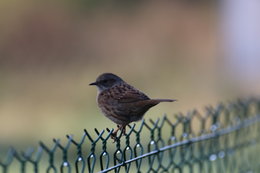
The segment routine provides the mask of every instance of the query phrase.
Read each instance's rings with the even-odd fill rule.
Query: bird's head
[[[114,74],[110,73],[104,73],[99,76],[98,77],[95,82],[89,84],[89,85],[93,85],[98,86],[96,87],[100,90],[98,91],[103,91],[112,87],[115,85],[120,84],[118,83],[124,82],[121,78]]]

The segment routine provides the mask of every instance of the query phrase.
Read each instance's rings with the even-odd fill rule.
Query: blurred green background
[[[248,82],[245,77],[233,73],[232,62],[225,57],[221,47],[222,35],[219,29],[220,24],[218,8],[217,4],[210,1],[125,1],[79,0],[73,1],[63,0],[50,1],[16,0],[0,0],[0,7],[0,143],[5,145],[20,143],[31,144],[39,140],[49,141],[53,137],[62,138],[66,134],[73,134],[80,137],[84,128],[93,132],[93,128],[103,129],[106,127],[113,128],[117,126],[102,115],[96,104],[96,88],[87,85],[94,81],[98,75],[104,72],[111,72],[117,74],[134,86],[153,98],[170,98],[180,100],[175,103],[165,103],[153,108],[146,114],[145,118],[155,118],[160,117],[165,113],[169,115],[179,112],[185,112],[194,108],[202,109],[204,105],[215,104],[221,101],[228,101],[240,97],[259,94],[259,79],[252,83]]]

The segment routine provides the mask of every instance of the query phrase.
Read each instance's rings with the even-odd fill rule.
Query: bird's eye
[[[103,80],[103,83],[107,83],[109,81],[107,80]]]

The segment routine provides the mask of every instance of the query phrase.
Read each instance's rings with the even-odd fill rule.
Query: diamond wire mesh
[[[166,116],[155,121],[151,120],[141,122],[138,127],[135,124],[129,127],[126,136],[121,133],[119,139],[114,142],[110,139],[113,129],[108,129],[100,131],[94,130],[96,135],[91,135],[85,129],[81,140],[75,140],[73,136],[67,135],[67,141],[64,143],[57,139],[53,139],[53,145],[49,146],[40,141],[37,150],[30,148],[24,152],[19,152],[13,148],[9,148],[7,154],[0,157],[0,172],[4,173],[29,172],[66,173],[103,172],[160,172],[164,173],[168,172],[181,173],[221,173],[225,172],[230,173],[238,172],[253,173],[260,172],[259,158],[260,146],[260,100],[255,98],[244,100],[240,100],[227,104],[219,104],[216,108],[210,107],[206,107],[204,115],[195,110],[190,112],[186,115],[178,114],[170,118]]]

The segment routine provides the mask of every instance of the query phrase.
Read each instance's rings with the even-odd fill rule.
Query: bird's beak
[[[92,82],[94,83],[90,83],[89,85],[97,85],[97,82]]]

